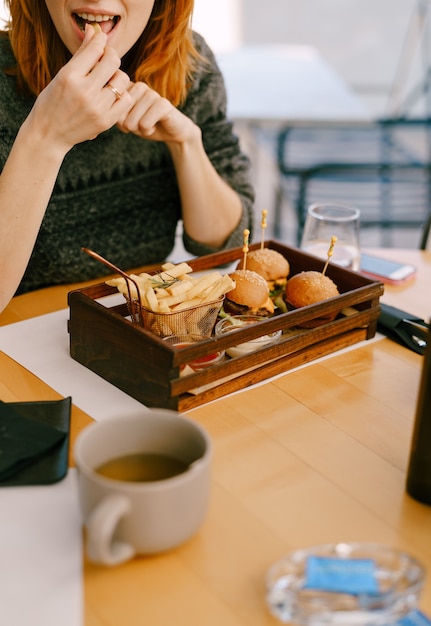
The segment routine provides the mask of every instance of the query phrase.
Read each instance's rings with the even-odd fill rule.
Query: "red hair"
[[[194,0],[155,0],[149,21],[142,35],[123,59],[123,68],[134,81],[143,81],[176,106],[185,99],[189,83],[199,55],[193,44],[190,24]],[[71,56],[61,40],[51,19],[44,0],[7,0],[10,14],[9,36],[17,64],[14,73],[17,77],[19,89],[37,95],[42,91]]]

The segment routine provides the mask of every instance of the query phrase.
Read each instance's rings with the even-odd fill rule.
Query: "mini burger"
[[[289,263],[283,255],[275,250],[268,248],[261,248],[248,252],[246,259],[246,268],[259,274],[267,281],[268,289],[272,299],[284,291],[287,279],[290,272],[290,267]],[[236,269],[243,269],[244,265],[244,259],[242,259]]]
[[[339,295],[338,289],[334,282],[326,275],[317,271],[303,271],[293,276],[287,281],[285,291],[285,300],[289,309],[296,309],[305,306],[314,304]],[[326,316],[317,318],[301,324],[301,326],[311,328],[330,321],[336,317],[337,312],[332,312]]]
[[[268,288],[266,280],[261,276],[255,272],[248,269],[245,270],[241,269],[233,271],[230,275],[231,279],[235,282],[235,286],[231,291],[226,294],[223,306],[225,313],[232,315],[256,315],[264,317],[274,314],[274,305],[269,296]]]

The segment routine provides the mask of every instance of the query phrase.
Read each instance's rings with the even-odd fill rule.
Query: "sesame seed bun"
[[[292,277],[287,281],[285,293],[286,301],[296,308],[317,303],[323,300],[339,295],[338,289],[334,282],[327,276],[318,271],[305,271],[299,273]]]
[[[281,278],[286,279],[290,271],[290,265],[286,258],[280,253],[275,250],[268,248],[262,248],[248,252],[246,260],[246,268],[259,274],[267,281],[276,281]],[[244,258],[238,263],[238,268],[242,269],[244,265]]]
[[[269,297],[268,286],[266,280],[255,272],[247,269],[245,270],[236,270],[229,275],[235,283],[235,288],[226,294],[224,305],[226,312],[233,314],[243,314],[248,312],[259,315],[268,315],[274,313],[274,307]]]
[[[285,298],[286,302],[290,308],[298,308],[309,305],[315,304],[322,301],[339,295],[338,289],[334,282],[327,276],[317,271],[303,271],[291,277],[287,282],[285,292]],[[301,324],[302,327],[311,328],[317,326],[332,320],[336,317],[337,311],[329,314]]]

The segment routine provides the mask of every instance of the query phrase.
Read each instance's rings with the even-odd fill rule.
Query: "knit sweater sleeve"
[[[233,126],[226,116],[227,101],[226,90],[223,77],[212,52],[202,37],[194,32],[194,40],[196,47],[203,59],[200,63],[193,82],[182,110],[188,116],[201,128],[204,147],[214,167],[218,173],[239,195],[242,205],[242,215],[239,223],[220,249],[226,249],[243,245],[243,232],[246,227],[252,232],[253,222],[253,214],[254,192],[251,182],[250,164],[249,160],[241,150],[238,137],[233,133]],[[192,254],[198,256],[215,251],[214,249],[196,242],[184,232],[183,238],[186,249]]]

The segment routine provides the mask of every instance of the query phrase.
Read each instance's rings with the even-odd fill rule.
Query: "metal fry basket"
[[[215,325],[217,317],[223,303],[224,297],[220,298],[215,301],[205,303],[181,310],[177,312],[161,313],[155,312],[143,306],[140,301],[126,296],[128,308],[133,322],[139,324],[148,330],[161,337],[167,337],[173,335],[193,335],[210,336]]]

